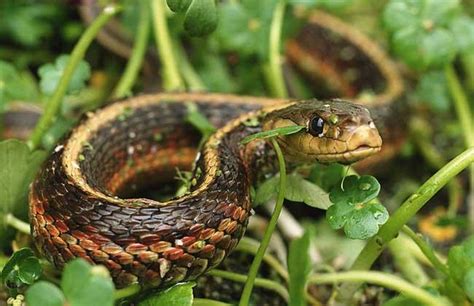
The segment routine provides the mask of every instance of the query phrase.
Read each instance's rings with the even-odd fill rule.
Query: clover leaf
[[[243,0],[241,1],[229,1],[219,6],[219,26],[216,33],[223,49],[227,51],[236,51],[243,55],[256,55],[264,59],[267,54],[268,46],[268,39],[273,10],[276,0],[262,0],[258,1],[252,0]]]
[[[333,229],[337,229],[344,228],[345,235],[352,239],[367,239],[373,236],[378,232],[379,226],[385,223],[388,218],[388,213],[385,207],[374,201],[380,190],[380,185],[374,177],[370,176],[350,176],[345,179],[342,190],[340,186],[333,189],[330,193],[329,198],[334,204],[328,208],[326,215],[328,222]]]
[[[391,0],[384,9],[383,20],[386,27],[392,35],[392,45],[395,53],[399,56],[410,66],[415,69],[424,70],[430,68],[438,68],[452,62],[459,49],[452,27],[453,22],[459,17],[460,7],[458,0]],[[465,23],[457,25],[465,30]],[[462,31],[469,34],[470,29]]]
[[[33,284],[40,276],[42,272],[42,269],[40,264],[38,258],[36,258],[32,250],[28,248],[23,248],[14,253],[4,267],[2,271],[2,280],[4,285],[8,288],[18,288],[26,284],[26,285]]]
[[[93,266],[82,259],[75,259],[66,265],[62,276],[61,285],[62,291],[54,285],[47,282],[39,282],[32,285],[26,292],[26,301],[29,306],[45,306],[68,305],[75,306],[98,305],[112,306],[114,302],[114,285],[107,269],[102,266]],[[44,296],[52,297],[46,300]]]
[[[451,276],[456,283],[462,288],[463,288],[468,298],[472,301],[474,301],[474,236],[471,236],[460,245],[454,246],[449,250],[448,259],[448,265]]]
[[[156,305],[179,306],[189,306],[193,305],[193,292],[192,288],[195,286],[195,282],[184,283],[178,284],[164,291],[147,298],[139,303],[138,306],[152,306]]]
[[[450,97],[448,89],[446,85],[446,77],[442,71],[430,71],[423,74],[420,79],[416,89],[415,93],[417,97],[421,102],[432,106],[433,110],[443,112],[448,110],[450,106]]]
[[[54,64],[49,63],[41,66],[38,71],[40,78],[40,87],[43,94],[50,95],[54,92],[63,74],[69,60],[71,56],[67,55],[61,55],[56,59]],[[72,76],[70,83],[69,82],[67,93],[72,93],[76,92],[85,87],[85,83],[89,78],[91,74],[91,70],[89,64],[83,60],[81,60],[78,65]]]

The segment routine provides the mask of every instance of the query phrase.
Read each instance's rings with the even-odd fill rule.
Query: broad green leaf
[[[293,125],[295,126],[290,126],[282,127],[270,130],[257,133],[248,136],[244,138],[241,142],[242,144],[246,144],[257,139],[265,139],[274,137],[279,136],[290,135],[298,132],[306,128],[307,127],[303,126]]]
[[[195,36],[201,36],[206,35],[212,33],[216,29],[218,20],[217,13],[217,9],[214,0],[194,0],[190,5],[185,15],[184,24],[184,28],[190,35]]]
[[[54,64],[49,63],[44,65],[39,68],[38,73],[40,77],[40,87],[42,92],[46,95],[51,95],[55,90],[62,76],[70,58],[70,55],[61,55],[56,59]],[[83,60],[81,60],[78,65],[72,76],[70,83],[69,83],[67,92],[68,94],[76,92],[83,88],[85,86],[85,82],[90,78],[91,72],[89,64]]]
[[[37,151],[31,152],[26,144],[17,140],[8,140],[0,142],[0,199],[1,211],[5,214],[14,212],[18,216],[26,216],[28,189],[29,185],[32,181],[39,167],[47,154],[42,151]]]
[[[453,279],[460,287],[464,289],[465,293],[471,301],[474,301],[474,236],[471,236],[462,243],[462,244],[454,246],[449,250],[448,257],[448,265],[450,274]]]
[[[138,306],[154,306],[158,305],[175,306],[191,306],[193,302],[193,292],[192,288],[196,285],[192,282],[178,284],[162,292],[158,293],[139,302]]]
[[[327,209],[331,204],[328,194],[318,186],[307,180],[298,174],[289,174],[287,177],[287,184],[285,190],[285,199],[296,202],[301,202],[313,207],[321,209]],[[276,196],[279,190],[279,176],[277,175],[263,182],[257,189],[254,205],[260,205],[267,202]]]
[[[466,294],[472,302],[473,300],[474,302],[474,266],[471,266],[465,273],[463,281],[463,287],[465,290]]]
[[[322,189],[318,186],[311,182],[305,179],[301,176],[297,174],[292,174],[287,177],[287,183],[285,195],[285,198],[291,201],[298,202],[302,202],[312,207],[323,209],[327,209],[332,204],[327,193]]]
[[[380,191],[380,185],[374,177],[366,175],[358,177],[354,175],[352,175],[345,178],[343,185],[343,190],[339,185],[331,191],[330,196],[330,200],[334,203],[338,203],[342,202],[356,204],[361,204],[366,203],[373,199],[377,197],[377,196]]]
[[[306,283],[312,269],[310,256],[309,255],[309,250],[311,243],[311,236],[313,236],[313,231],[307,229],[302,237],[293,240],[290,244],[288,259],[289,285],[289,295],[290,299],[289,304],[291,306],[302,306],[306,305],[305,295],[306,289]]]
[[[67,305],[63,293],[54,285],[45,281],[39,281],[33,285],[27,290],[25,298],[26,298],[26,304],[29,306],[62,306]],[[77,285],[80,286],[80,284]]]
[[[114,292],[114,285],[107,270],[101,266],[92,266],[82,259],[76,259],[66,265],[61,282],[61,286],[66,297],[71,306],[104,305],[113,305],[114,300],[113,296]]]
[[[458,18],[457,18],[450,24],[450,28],[456,42],[458,49],[462,52],[466,54],[471,53],[469,54],[474,54],[474,20],[471,16],[464,15]]]
[[[22,261],[19,265],[19,269],[18,274],[19,278],[23,283],[31,285],[32,284],[39,278],[42,272],[42,268],[37,257],[31,256]]]
[[[188,8],[191,3],[192,0],[167,0],[167,4],[170,9],[174,12],[185,12]]]

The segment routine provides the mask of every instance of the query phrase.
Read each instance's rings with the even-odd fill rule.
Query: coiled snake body
[[[135,282],[158,287],[166,287],[179,281],[193,279],[220,263],[237,244],[244,232],[251,209],[249,190],[251,182],[258,168],[258,159],[266,148],[264,141],[256,141],[242,146],[241,138],[264,129],[294,125],[305,125],[305,129],[295,134],[277,137],[289,161],[353,162],[377,152],[381,145],[381,139],[366,108],[338,100],[321,102],[316,100],[293,102],[260,98],[205,94],[159,94],[133,98],[115,103],[84,119],[61,144],[56,147],[33,183],[30,196],[30,212],[33,235],[38,248],[46,257],[61,268],[71,258],[80,257],[94,263],[106,265],[119,288]],[[142,198],[128,198],[135,187],[141,189],[164,182],[175,174],[175,168],[190,169],[194,159],[199,138],[197,131],[185,121],[190,101],[219,129],[206,142],[197,161],[192,191],[181,197],[163,202]]]

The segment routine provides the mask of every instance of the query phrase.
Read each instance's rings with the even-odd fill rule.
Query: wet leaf
[[[344,228],[345,235],[352,239],[367,239],[375,235],[379,231],[379,226],[385,223],[388,219],[388,213],[385,207],[374,201],[380,190],[380,185],[374,177],[368,176],[348,176],[344,182],[344,189],[337,187],[332,190],[329,197],[334,204],[327,209],[326,218],[332,229],[337,229]]]
[[[5,286],[9,288],[17,288],[25,284],[33,284],[40,276],[42,272],[42,269],[40,264],[38,258],[36,258],[32,250],[28,248],[23,248],[14,253],[4,267],[2,271],[2,280]]]

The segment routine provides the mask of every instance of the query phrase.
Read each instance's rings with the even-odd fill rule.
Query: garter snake
[[[193,279],[220,263],[236,245],[244,232],[251,209],[249,190],[252,178],[258,168],[256,159],[263,154],[267,147],[263,141],[255,141],[245,145],[241,144],[242,138],[252,133],[284,126],[301,125],[307,127],[298,133],[277,138],[288,161],[305,162],[353,162],[378,152],[382,141],[367,108],[340,100],[321,101],[315,100],[293,101],[214,94],[158,94],[141,96],[114,103],[84,118],[68,137],[55,148],[32,185],[30,196],[30,214],[33,236],[39,250],[59,268],[75,256],[106,266],[119,287],[136,282],[157,287],[166,287],[180,281]],[[175,168],[189,169],[195,158],[199,134],[185,119],[190,101],[219,129],[205,142],[196,164],[195,183],[189,194],[164,202],[141,198],[129,198],[130,187],[143,188],[151,183],[155,186],[174,173]]]

